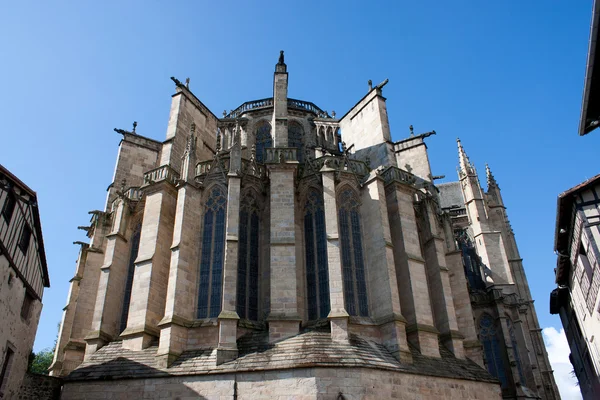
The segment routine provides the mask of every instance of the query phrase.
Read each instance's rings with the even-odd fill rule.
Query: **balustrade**
[[[283,148],[280,147],[276,148],[266,148],[265,151],[266,152],[265,163],[277,163],[282,162],[297,161],[297,148]]]
[[[145,186],[161,181],[166,181],[174,185],[179,178],[179,173],[174,170],[170,165],[164,165],[159,167],[145,173],[144,176],[144,186]]]
[[[244,103],[234,110],[224,116],[226,118],[236,118],[249,111],[272,107],[273,107],[273,98],[265,98],[263,99],[255,100]],[[327,112],[322,110],[317,106],[314,103],[295,99],[288,99],[288,108],[301,110],[310,112],[321,118],[330,118]]]

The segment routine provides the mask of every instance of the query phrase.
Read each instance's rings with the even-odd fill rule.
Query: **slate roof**
[[[268,344],[268,332],[260,332],[248,334],[238,340],[240,356],[235,360],[216,366],[216,349],[212,348],[185,352],[167,369],[157,367],[155,356],[158,346],[153,346],[141,351],[124,350],[120,341],[112,342],[99,350],[69,375],[65,380],[97,380],[215,374],[232,372],[278,370],[296,368],[329,367],[355,367],[381,369],[423,375],[492,382],[498,382],[488,372],[470,360],[460,360],[444,347],[440,346],[441,358],[425,357],[412,347],[413,364],[400,363],[383,345],[352,335],[348,344],[332,341],[329,333],[313,331],[303,333],[273,345]]]
[[[440,203],[442,209],[449,208],[454,206],[465,207],[464,203],[464,199],[461,191],[460,182],[453,182],[438,184],[436,186],[440,192]]]

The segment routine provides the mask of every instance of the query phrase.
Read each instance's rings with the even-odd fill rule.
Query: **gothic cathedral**
[[[373,87],[341,118],[310,102],[288,98],[288,74],[282,51],[274,73],[273,97],[247,102],[218,118],[190,91],[189,82],[176,82],[165,141],[156,141],[129,130],[115,129],[122,137],[105,210],[93,211],[86,244],[82,243],[63,318],[51,373],[65,378],[62,399],[112,398],[329,399],[395,398],[426,399],[559,399],[515,239],[509,223],[498,184],[486,167],[488,192],[483,192],[479,178],[459,141],[459,181],[435,185],[424,141],[436,131],[392,141],[383,89],[387,81]]]

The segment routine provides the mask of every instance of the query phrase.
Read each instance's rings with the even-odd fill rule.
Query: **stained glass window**
[[[307,287],[308,319],[313,320],[321,318],[326,318],[330,310],[330,305],[328,275],[328,263],[327,258],[324,205],[322,195],[316,190],[311,190],[308,195],[305,206],[304,223],[305,253]]]
[[[519,373],[519,377],[521,384],[525,384],[525,383],[519,352],[518,345],[515,333],[514,326],[510,318],[507,318],[507,322],[511,343],[513,354],[517,367]]]
[[[480,318],[479,329],[480,340],[483,346],[487,367],[490,374],[499,379],[503,388],[507,387],[507,380],[505,367],[499,339],[498,336],[497,326],[492,317],[487,314],[485,314]]]
[[[256,158],[257,162],[263,163],[266,157],[265,149],[273,146],[273,143],[271,133],[271,126],[268,122],[264,121],[258,126],[256,133],[256,140],[255,144],[256,150]]]
[[[259,235],[259,214],[256,199],[252,192],[248,192],[242,199],[240,206],[239,238],[238,253],[237,301],[236,310],[239,316],[250,320],[258,320],[258,277],[259,273],[258,269]]]
[[[138,223],[131,237],[130,254],[127,272],[123,305],[120,326],[120,332],[125,330],[127,323],[131,297],[135,267],[135,261],[137,257],[139,248],[141,231],[141,223]]]
[[[304,132],[302,126],[298,123],[292,120],[288,127],[288,147],[293,147],[298,149],[297,154],[297,161],[302,162],[303,151],[303,147],[302,143],[303,137]]]
[[[346,311],[351,315],[368,316],[368,308],[366,278],[363,250],[360,216],[360,204],[354,192],[350,189],[346,189],[341,194],[339,198],[338,214],[339,218],[341,248],[342,252],[342,263],[344,294]]]
[[[210,190],[209,196],[206,202],[204,215],[202,245],[200,269],[200,279],[198,299],[198,309],[197,318],[217,317],[221,309],[221,298],[225,234],[226,196],[225,190],[219,187],[215,187]]]

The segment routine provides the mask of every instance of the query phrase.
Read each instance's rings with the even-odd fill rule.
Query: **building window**
[[[2,214],[4,217],[7,223],[9,223],[13,214],[14,210],[16,206],[16,199],[15,195],[12,191],[8,191],[5,200],[2,210]]]
[[[323,199],[322,195],[316,190],[310,190],[305,204],[304,225],[305,255],[308,311],[308,319],[313,320],[321,318],[326,318],[330,310],[330,304],[328,274],[327,245],[325,227],[325,217]]]
[[[204,215],[200,270],[200,279],[198,299],[198,307],[197,318],[210,318],[217,317],[221,309],[221,292],[225,237],[226,193],[226,191],[220,187],[213,187],[206,202]]]
[[[138,223],[132,235],[131,240],[130,254],[127,272],[127,276],[121,316],[120,327],[120,333],[126,329],[129,312],[135,267],[135,260],[137,259],[139,248],[141,232],[141,223]]]
[[[32,307],[35,300],[35,299],[26,289],[21,311],[21,318],[27,321],[29,320],[31,312]]]
[[[498,338],[498,333],[497,326],[490,315],[485,314],[480,318],[479,329],[479,336],[484,349],[485,361],[489,372],[500,381],[503,388],[506,388],[508,384],[506,374],[503,356],[502,354],[500,342]]]
[[[7,345],[1,372],[0,373],[0,397],[4,396],[12,364],[14,356],[14,351]]]
[[[31,229],[27,223],[25,223],[21,232],[21,235],[19,239],[18,245],[21,250],[24,254],[26,254],[30,243],[31,233],[32,235]]]
[[[257,127],[256,136],[256,140],[255,144],[256,150],[256,158],[257,162],[263,163],[266,158],[266,148],[270,148],[273,146],[273,142],[271,134],[271,126],[268,122],[264,121]]]
[[[288,130],[288,147],[293,148],[297,148],[297,161],[302,162],[303,160],[303,146],[302,141],[304,133],[302,126],[298,123],[294,121],[289,123]]]
[[[236,306],[236,310],[239,316],[251,320],[258,320],[258,294],[259,262],[258,258],[259,248],[259,215],[257,203],[255,196],[249,191],[242,199],[240,207],[239,237],[238,254],[238,268]]]
[[[485,290],[485,284],[482,273],[484,266],[476,251],[475,247],[469,235],[466,230],[460,230],[455,232],[456,239],[458,246],[461,250],[464,269],[470,289],[476,289]]]
[[[514,326],[510,318],[507,318],[507,322],[509,334],[511,341],[512,350],[514,359],[517,365],[519,375],[519,379],[524,386],[525,382],[519,353],[518,344],[516,338]]]
[[[351,189],[346,189],[341,194],[339,198],[339,216],[340,236],[342,255],[343,281],[345,304],[346,310],[350,315],[361,316],[368,316],[368,311],[367,292],[363,253],[359,203],[357,197]]]

